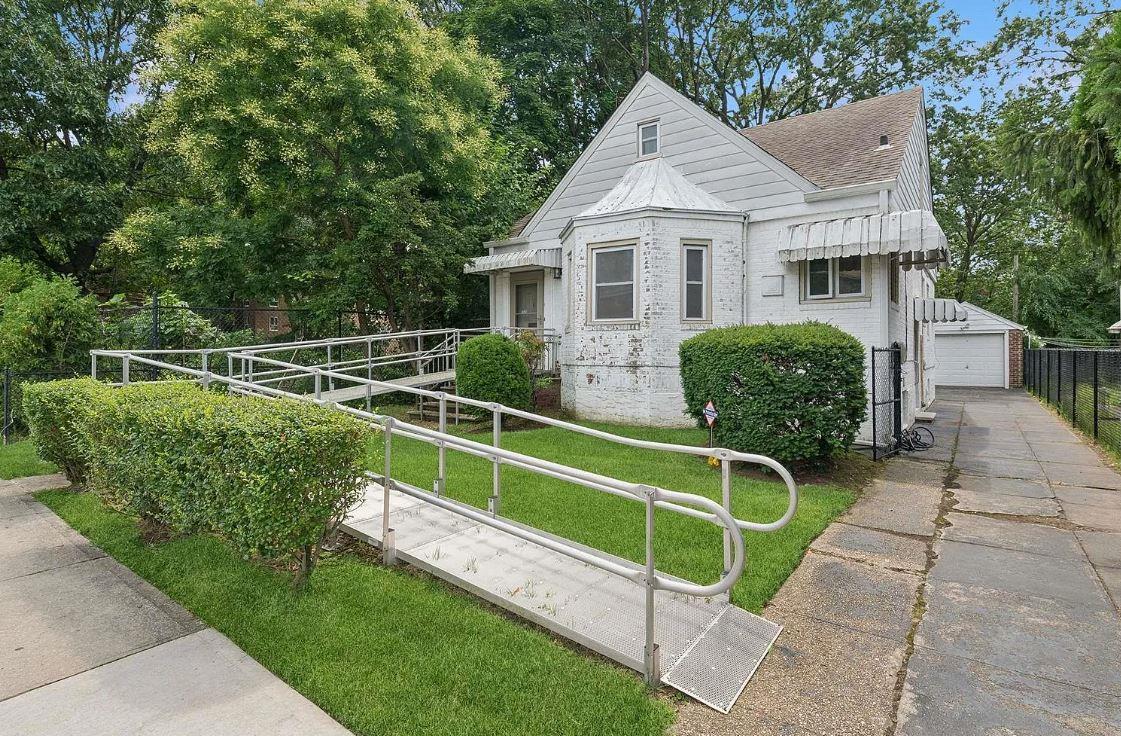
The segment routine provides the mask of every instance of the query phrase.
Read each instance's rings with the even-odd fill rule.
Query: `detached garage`
[[[967,302],[962,304],[968,312],[968,321],[939,324],[935,325],[935,343],[937,360],[936,381],[937,385],[977,387],[1022,387],[1023,336],[1025,327]]]

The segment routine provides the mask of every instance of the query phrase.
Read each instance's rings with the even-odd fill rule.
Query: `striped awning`
[[[538,266],[548,268],[561,268],[561,248],[544,248],[542,249],[531,249],[495,254],[476,258],[465,264],[464,272],[468,274],[486,273],[511,269]]]
[[[938,298],[927,298],[915,297],[913,305],[914,320],[918,322],[963,322],[968,320],[968,311],[961,303],[952,299]]]
[[[793,262],[858,255],[864,256],[897,254],[903,270],[935,268],[947,261],[947,238],[930,211],[923,210],[905,211],[826,220],[787,226],[780,235],[779,258],[781,262]]]

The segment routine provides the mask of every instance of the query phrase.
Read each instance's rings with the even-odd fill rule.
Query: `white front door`
[[[512,285],[513,291],[514,327],[518,329],[537,329],[542,327],[543,313],[543,284],[539,278],[527,281],[514,281]]]

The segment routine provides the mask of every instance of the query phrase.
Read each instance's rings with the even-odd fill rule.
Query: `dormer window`
[[[638,125],[638,149],[639,157],[646,157],[656,155],[659,151],[659,125],[658,121],[649,121]]]

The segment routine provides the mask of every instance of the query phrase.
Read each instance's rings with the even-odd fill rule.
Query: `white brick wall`
[[[572,298],[571,322],[561,342],[562,405],[586,418],[662,426],[687,426],[692,421],[686,416],[680,381],[678,347],[684,339],[712,327],[739,324],[741,319],[742,221],[738,216],[713,219],[697,216],[639,216],[607,223],[587,223],[573,228],[563,243],[565,262],[571,253],[573,265],[562,281]],[[634,240],[638,243],[638,314],[634,323],[608,325],[591,323],[588,308],[588,248],[590,244]],[[711,240],[711,322],[686,324],[681,317],[681,260],[683,239]]]

